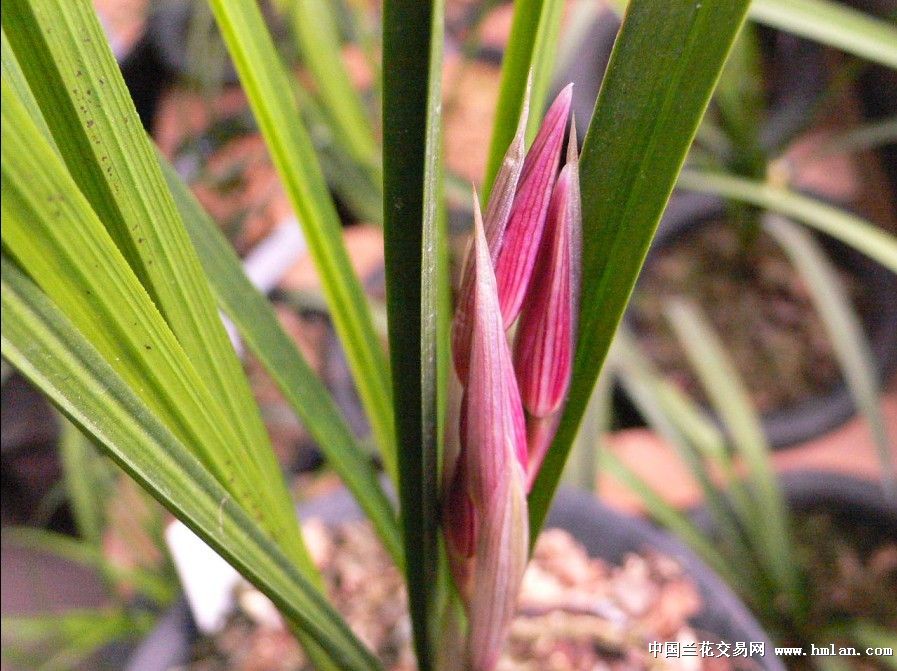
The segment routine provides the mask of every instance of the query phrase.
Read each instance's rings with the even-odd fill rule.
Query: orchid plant
[[[489,671],[498,659],[532,541],[539,532],[635,278],[733,41],[748,10],[749,0],[631,0],[582,147],[568,127],[571,90],[560,91],[527,152],[527,128],[542,115],[562,13],[560,0],[516,0],[484,180],[485,215],[475,204],[473,240],[451,325],[446,238],[442,217],[441,98],[443,7],[441,0],[384,0],[382,19],[382,128],[374,128],[348,81],[334,30],[308,31],[330,6],[323,0],[295,2],[295,29],[332,132],[382,188],[390,349],[382,348],[359,280],[352,270],[312,135],[303,123],[294,78],[285,70],[256,0],[212,0],[208,2],[307,242],[387,476],[399,497],[394,503],[366,451],[281,325],[266,298],[254,290],[224,238],[144,132],[89,0],[7,0],[2,15],[2,351],[4,356],[122,468],[273,601],[318,668],[366,671],[382,665],[326,601],[257,407],[218,313],[223,310],[296,411],[406,577],[417,664],[424,671],[445,664],[444,645],[466,650],[451,659],[474,671]],[[816,0],[805,0],[791,12],[812,23]],[[459,601],[467,615],[449,625]]]

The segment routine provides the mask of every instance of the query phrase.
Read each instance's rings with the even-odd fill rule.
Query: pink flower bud
[[[474,565],[473,583],[475,592],[469,606],[468,663],[471,671],[492,671],[496,666],[516,609],[517,600],[528,559],[528,514],[523,472],[517,463],[513,463],[500,490],[495,492],[494,505],[482,517]]]
[[[520,319],[514,350],[514,363],[523,404],[527,412],[528,476],[527,489],[531,488],[555,433],[571,380],[578,311],[578,292],[581,257],[581,217],[578,183],[578,160],[575,131],[571,126],[567,162],[555,185],[548,212],[543,243],[538,255],[531,284]]]
[[[475,199],[475,219],[474,242],[470,261],[473,280],[469,373],[461,409],[461,449],[444,502],[444,524],[452,573],[467,606],[469,618],[468,667],[476,671],[491,671],[497,660],[515,609],[517,596],[528,556],[528,529],[525,486],[524,482],[527,456],[525,420],[499,305],[495,278],[479,206]]]
[[[485,234],[489,249],[492,265],[496,264],[513,203],[525,157],[525,133],[527,124],[529,107],[528,103],[531,80],[527,83],[527,93],[516,133],[504,156],[502,165],[495,179],[484,222]],[[452,326],[452,350],[456,373],[463,384],[467,383],[467,369],[470,353],[471,326],[470,322],[473,305],[473,283],[472,260],[473,240],[471,240],[466,256],[459,293],[458,304]]]
[[[525,296],[529,287],[538,250],[541,242],[552,189],[555,181],[572,98],[572,84],[564,88],[549,109],[537,136],[526,158],[496,267],[499,297],[505,328],[509,328],[519,315]]]
[[[479,206],[475,201],[475,238],[472,258],[474,282],[474,301],[469,369],[463,412],[463,428],[461,434],[462,451],[466,452],[471,497],[478,511],[488,505],[499,483],[508,476],[510,462],[515,461],[525,469],[527,458],[525,421],[509,348],[499,308],[495,277],[485,238]]]
[[[571,225],[568,214],[568,204],[570,192],[570,171],[565,167],[554,188],[547,220],[546,237],[535,265],[532,286],[522,311],[515,344],[514,361],[523,404],[529,414],[540,417],[552,414],[561,406],[569,385],[572,361],[572,320],[573,306],[571,286]]]

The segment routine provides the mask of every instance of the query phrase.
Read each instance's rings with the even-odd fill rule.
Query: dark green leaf
[[[712,2],[691,0],[672,3],[638,0],[631,2],[615,46],[585,141],[580,163],[583,224],[583,281],[578,343],[568,404],[552,447],[547,456],[530,497],[531,533],[534,539],[541,528],[570,447],[660,217],[731,46],[743,20],[749,1]]]
[[[429,628],[437,594],[439,463],[447,354],[446,329],[444,233],[440,219],[440,167],[439,162],[443,24],[443,0],[386,0],[384,7],[383,123],[384,127],[384,222],[388,319],[393,379],[393,398],[398,446],[399,494],[405,545],[407,585],[419,668],[430,669],[434,632]]]

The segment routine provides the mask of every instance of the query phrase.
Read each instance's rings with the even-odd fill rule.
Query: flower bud
[[[485,234],[493,267],[496,263],[513,203],[525,157],[525,133],[527,124],[529,107],[528,103],[531,81],[531,75],[527,85],[527,93],[515,135],[505,154],[501,167],[495,178],[484,221]],[[460,287],[458,303],[452,326],[452,350],[456,373],[463,384],[467,383],[467,368],[470,352],[471,326],[470,322],[473,305],[473,281],[472,262],[473,238],[467,251]]]
[[[509,328],[518,317],[530,283],[536,258],[542,239],[545,221],[560,159],[560,152],[564,137],[572,99],[572,84],[564,88],[549,109],[525,161],[519,184],[499,254],[496,272],[500,304],[505,328]]]
[[[527,489],[531,488],[555,433],[571,380],[578,311],[578,291],[581,257],[581,216],[578,185],[578,159],[575,131],[572,124],[567,161],[554,187],[546,222],[544,239],[536,261],[532,281],[519,322],[514,351],[514,363],[523,405],[527,413],[528,475]]]

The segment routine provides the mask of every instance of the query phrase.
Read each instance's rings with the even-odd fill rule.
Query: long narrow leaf
[[[25,106],[30,116],[35,122],[41,132],[55,149],[55,144],[50,131],[40,111],[38,103],[29,87],[27,80],[7,38],[5,29],[2,29],[2,77]]]
[[[121,608],[103,608],[94,610],[78,609],[58,614],[10,616],[3,616],[4,657],[21,657],[23,663],[35,671],[65,671],[83,666],[90,656],[96,653],[103,647],[119,640],[141,636],[149,631],[154,621],[151,614],[127,612]],[[38,655],[28,651],[32,648],[41,650]]]
[[[63,412],[147,490],[262,591],[277,605],[286,618],[315,640],[340,669],[367,671],[381,667],[311,584],[234,499],[142,402],[78,331],[26,277],[4,258],[2,262],[2,353]]]
[[[760,182],[722,173],[690,169],[685,169],[680,175],[678,186],[687,190],[713,194],[750,203],[790,217],[839,240],[872,258],[897,274],[897,239],[862,218],[803,195],[781,188]]]
[[[755,531],[753,538],[759,552],[792,606],[797,607],[801,602],[800,588],[790,542],[788,515],[769,457],[770,449],[765,438],[759,418],[751,405],[747,391],[717,336],[695,305],[682,298],[670,302],[667,314],[674,332],[688,359],[706,391],[715,410],[728,429],[733,444],[747,466],[756,499],[756,514],[748,531]]]
[[[644,415],[651,428],[672,445],[700,486],[707,506],[721,535],[732,548],[744,549],[741,534],[733,517],[728,502],[715,487],[710,474],[704,464],[701,453],[686,439],[677,422],[669,411],[663,391],[662,381],[658,379],[629,335],[621,329],[616,338],[611,355],[624,387]]]
[[[493,182],[501,165],[504,155],[514,136],[519,118],[524,105],[529,74],[533,67],[533,60],[544,7],[546,0],[518,0],[514,5],[514,14],[510,37],[504,53],[500,88],[486,168],[485,176],[481,189],[481,198],[484,203],[488,202]]]
[[[318,93],[341,141],[355,159],[367,167],[379,178],[379,148],[360,97],[351,82],[340,52],[340,42],[330,0],[290,0],[287,11],[291,14],[293,30],[304,62],[314,78]]]
[[[724,2],[687,1],[672,3],[638,0],[631,3],[616,43],[584,144],[580,165],[583,225],[583,277],[578,343],[568,404],[555,439],[530,496],[531,532],[533,539],[538,534],[556,488],[569,449],[661,215],[723,65],[746,12],[748,0]]]
[[[851,306],[849,298],[835,268],[809,233],[786,219],[778,217],[767,219],[764,226],[786,252],[799,273],[824,324],[833,348],[858,409],[863,412],[878,450],[884,484],[890,496],[897,500],[897,475],[892,445],[881,408],[876,361],[858,316]]]
[[[217,22],[276,167],[302,227],[323,286],[330,311],[387,471],[395,478],[396,461],[387,360],[377,338],[361,286],[353,271],[342,239],[339,219],[323,178],[310,138],[299,117],[291,81],[277,55],[277,51],[255,0],[210,0]]]
[[[558,46],[565,3],[560,0],[543,0],[542,15],[540,19],[531,61],[532,79],[532,90],[529,103],[531,112],[528,117],[526,137],[528,145],[532,142],[538,131],[547,102],[550,88],[552,84],[558,53]]]
[[[14,0],[5,4],[1,19],[14,51],[71,175],[162,314],[210,393],[211,404],[222,409],[219,418],[237,437],[231,451],[241,456],[241,467],[256,485],[265,481],[266,487],[257,493],[272,520],[279,520],[280,538],[297,558],[303,554],[300,538],[292,522],[294,512],[249,385],[224,330],[206,280],[160,172],[153,149],[141,125],[119,69],[91,3],[86,0]]]
[[[51,298],[62,308],[128,383],[241,502],[259,516],[272,536],[311,569],[279,471],[264,479],[248,463],[241,441],[220,403],[215,398],[106,231],[23,106],[3,80],[2,85],[2,182],[3,244]],[[279,504],[278,490],[286,499]]]
[[[68,422],[63,419],[61,436],[59,442],[59,452],[69,503],[80,535],[89,543],[98,548],[101,547],[103,530],[105,526],[105,506],[110,494],[114,478],[111,464],[101,462],[102,458],[86,437]]]
[[[733,573],[729,564],[701,531],[687,518],[669,504],[612,452],[608,450],[601,454],[601,467],[637,494],[652,517],[672,531],[730,584],[738,584],[737,576]]]
[[[440,389],[447,353],[441,320],[446,318],[445,310],[440,311],[447,276],[442,266],[444,241],[439,219],[440,183],[439,163],[443,13],[443,1],[387,0],[384,6],[383,124],[384,128],[384,222],[387,300],[395,418],[398,445],[399,489],[406,558],[406,578],[419,668],[432,668],[434,633],[429,625],[435,613],[438,559],[438,481],[444,387]]]
[[[858,10],[830,0],[752,0],[750,15],[753,20],[791,33],[817,41],[889,67],[897,68],[897,26],[884,20],[874,18]]]
[[[183,183],[172,166],[160,158],[165,176],[218,301],[300,418],[327,458],[371,521],[385,547],[398,566],[403,564],[399,527],[394,511],[377,479],[373,466],[326,389],[282,327],[268,300],[256,290],[244,273],[238,257],[220,231]]]

